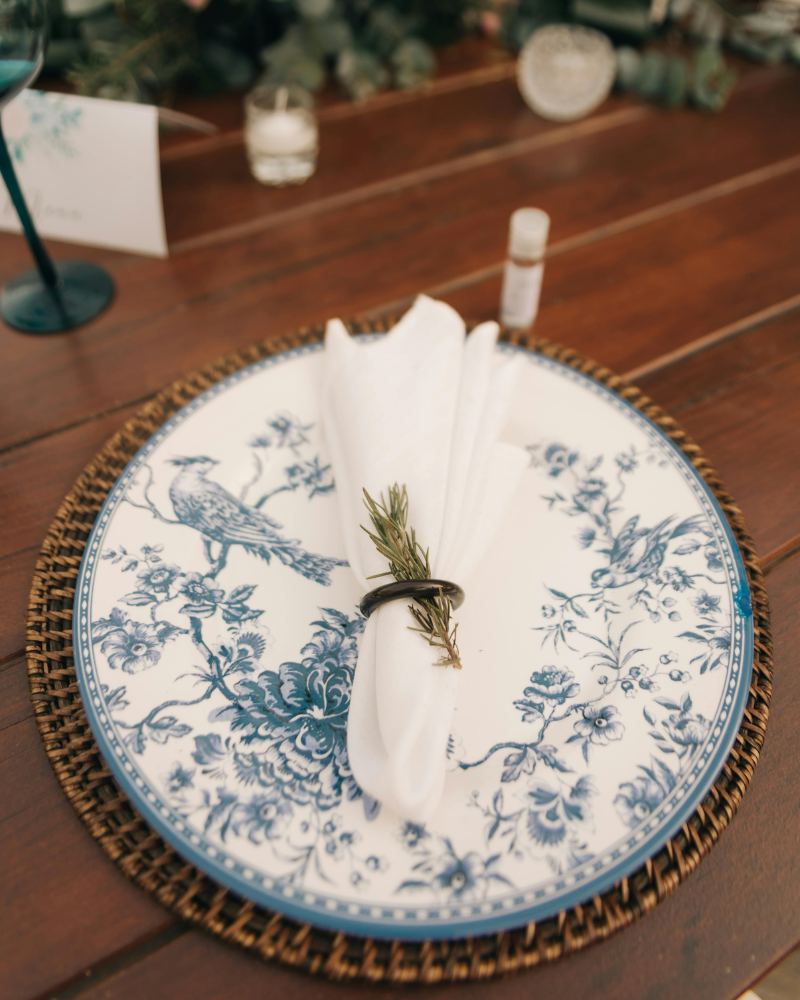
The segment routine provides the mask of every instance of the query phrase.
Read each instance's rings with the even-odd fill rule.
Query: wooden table
[[[266,190],[249,179],[238,131],[238,101],[201,106],[229,129],[215,138],[173,140],[163,151],[163,186],[172,257],[161,261],[102,251],[78,251],[112,269],[119,295],[106,316],[74,333],[39,339],[0,328],[0,511],[0,597],[0,995],[4,999],[134,1000],[395,997],[407,991],[334,985],[260,963],[180,924],[118,873],[72,813],[42,751],[29,703],[24,661],[24,612],[36,552],[61,498],[104,440],[163,384],[227,351],[306,323],[403,304],[420,289],[444,298],[472,319],[495,317],[509,214],[523,204],[541,205],[552,217],[551,245],[537,332],[603,361],[650,392],[703,446],[743,508],[767,573],[776,642],[774,698],[763,758],[738,816],[694,877],[633,928],[554,967],[495,983],[436,989],[435,996],[503,1000],[540,995],[608,1000],[733,1000],[800,941],[800,673],[798,669],[800,578],[800,74],[786,68],[756,68],[745,74],[726,112],[713,118],[689,110],[671,114],[616,96],[584,122],[561,127],[535,118],[519,100],[509,63],[476,48],[465,65],[453,59],[431,89],[417,96],[387,95],[363,106],[331,104],[322,113],[320,171],[302,189]],[[1,237],[0,281],[29,265],[21,238]]]

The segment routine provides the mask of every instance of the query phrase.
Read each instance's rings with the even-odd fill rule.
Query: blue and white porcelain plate
[[[423,826],[404,821],[361,793],[349,769],[345,739],[350,690],[363,621],[356,610],[361,594],[344,560],[335,491],[318,417],[323,345],[317,344],[265,359],[220,383],[186,406],[148,441],[113,487],[90,538],[78,583],[76,649],[82,695],[100,748],[136,807],[179,852],[221,883],[267,907],[330,929],[402,939],[448,938],[508,928],[545,917],[603,891],[658,851],[696,809],[721,769],[740,725],[752,670],[753,635],[748,586],[736,543],[716,502],[683,454],[643,415],[596,382],[553,360],[529,352],[508,436],[528,449],[531,464],[503,527],[473,580],[458,618],[464,667],[453,725],[445,796],[434,820]]]

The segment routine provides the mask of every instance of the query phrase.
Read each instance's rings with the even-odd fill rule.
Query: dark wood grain
[[[600,134],[545,151],[529,161],[503,165],[507,173],[490,184],[480,171],[366,203],[348,211],[312,218],[237,243],[179,256],[167,262],[145,261],[118,271],[119,300],[108,314],[84,329],[42,342],[0,329],[0,347],[16,377],[0,376],[0,447],[49,431],[155,391],[158,386],[225,350],[309,321],[369,309],[501,259],[510,209],[533,198],[552,213],[554,242],[607,225],[625,212],[639,210],[735,175],[737,162],[752,167],[800,147],[795,134],[777,126],[788,116],[787,83],[779,77],[767,105],[776,115],[762,133],[758,101],[752,104],[725,141],[714,120],[707,143],[694,142],[676,159],[674,146],[657,130]],[[768,229],[777,210],[788,234],[791,230],[792,177],[787,177],[717,200],[722,229],[711,232],[699,207],[646,227],[655,231],[653,250],[625,268],[594,246],[579,250],[576,266],[550,264],[544,299],[579,297],[586,267],[603,269],[606,289],[632,282],[634,295],[649,262],[660,273],[668,262],[659,246],[666,238],[674,250],[698,253],[704,238],[709,262],[724,241],[728,203],[741,202],[749,225]],[[649,359],[698,335],[677,303],[674,341],[647,342],[636,332],[641,356]],[[771,272],[782,250],[790,251],[785,267],[793,268],[795,246],[769,232],[770,250],[763,267]],[[762,298],[770,303],[796,287],[779,266]],[[750,298],[740,312],[735,297],[725,315],[741,316],[759,296],[759,247],[753,247],[754,269]],[[732,218],[727,228],[729,247],[738,240],[739,275],[748,255]],[[673,313],[672,296],[662,287],[657,309]],[[679,216],[690,231],[687,244],[681,230],[669,237],[669,219],[679,226]],[[611,240],[625,252],[637,242],[631,233]],[[726,320],[699,316],[707,332]],[[568,319],[566,338],[580,347]],[[566,283],[555,288],[553,274],[564,273]],[[474,310],[467,292],[462,297],[467,314]],[[706,273],[698,267],[694,283]],[[745,130],[748,140],[734,139]]]
[[[713,345],[694,358],[676,362],[645,376],[634,377],[635,384],[646,392],[657,395],[658,404],[676,415],[688,407],[708,404],[719,393],[728,392],[743,382],[770,372],[800,357],[800,306],[780,318],[746,331],[734,339]]]
[[[320,156],[317,171],[302,187],[271,188],[253,182],[242,145],[229,146],[189,159],[162,163],[162,183],[168,236],[171,244],[220,227],[220,199],[225,206],[224,222],[226,226],[393,177],[460,156],[554,130],[560,126],[540,120],[527,109],[513,80],[504,80],[489,85],[430,97],[423,103],[404,103],[375,114],[320,122]],[[616,97],[615,106],[631,105]],[[617,108],[604,109],[603,115]]]
[[[795,360],[767,368],[736,384],[729,390],[687,407],[678,416],[688,432],[703,442],[710,460],[714,463],[743,511],[760,550],[766,555],[800,533],[800,464],[797,460],[800,455],[800,360]]]
[[[737,817],[696,873],[669,898],[644,919],[613,938],[550,967],[495,982],[426,989],[424,995],[440,1000],[519,1000],[533,996],[578,997],[599,1000],[733,1000],[796,943],[800,930],[796,888],[800,883],[800,855],[797,850],[800,786],[795,779],[800,760],[795,721],[800,710],[800,673],[797,669],[797,637],[800,626],[800,559],[779,569],[769,580],[776,643],[776,675],[768,735],[763,755]],[[183,1000],[259,1000],[266,994],[286,1000],[340,1000],[356,996],[379,1000],[422,995],[418,990],[338,985],[314,980],[277,967],[264,967],[253,959],[193,931],[107,980],[98,969],[97,981],[80,994],[82,1000]]]
[[[94,843],[55,782],[32,717],[0,732],[0,785],[2,789],[4,821],[0,822],[0,899],[0,938],[2,942],[1,995],[4,1000],[35,997],[123,948],[172,924],[170,916],[146,895],[127,883]]]
[[[44,438],[0,456],[0,510],[4,511],[0,525],[0,596],[3,612],[0,622],[0,663],[7,655],[24,647],[24,627],[29,585],[46,526],[52,521],[60,501],[73,484],[83,466],[91,460],[105,441],[135,410],[127,408],[63,432],[55,437]]]
[[[274,217],[290,210],[321,211],[349,190],[358,201],[441,177],[448,178],[464,171],[538,156],[542,148],[571,141],[573,136],[617,130],[648,122],[650,134],[667,135],[658,125],[662,116],[650,108],[615,95],[593,116],[573,125],[555,125],[539,119],[525,107],[514,80],[508,79],[487,86],[437,95],[424,101],[390,108],[381,113],[320,123],[320,161],[314,177],[301,187],[274,189],[253,182],[242,145],[228,145],[188,161],[164,162],[162,172],[170,244],[181,246],[197,234],[241,235],[274,224]],[[645,160],[658,155],[674,168],[677,148],[683,153],[710,140],[708,124],[686,112],[670,125],[671,148],[652,148],[647,138],[636,144]],[[780,75],[759,77],[737,97],[741,113],[761,96],[760,107],[773,103],[768,95],[776,85],[787,93],[793,83]],[[757,162],[767,123],[754,121],[750,142],[731,152],[733,162]],[[486,190],[500,188],[489,174]],[[769,114],[781,116],[780,100]],[[780,134],[773,127],[769,132],[773,143]],[[220,204],[226,206],[222,223]],[[740,164],[737,173],[748,168]]]
[[[0,666],[0,732],[33,715],[24,660],[22,657],[17,657]]]
[[[796,201],[797,177],[790,175],[651,223],[644,231],[634,230],[582,248],[547,263],[537,331],[550,339],[566,341],[621,372],[637,366],[703,334],[795,293],[798,287],[797,230],[800,218],[790,206]],[[492,318],[500,295],[500,279],[493,277],[444,296],[463,314],[480,319]]]

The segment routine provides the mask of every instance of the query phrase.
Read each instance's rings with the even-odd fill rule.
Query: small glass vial
[[[543,274],[543,260],[546,248],[550,222],[549,216],[542,210],[535,208],[522,208],[512,213],[509,232],[508,257],[505,266],[500,308],[500,323],[505,326],[524,329],[531,326],[537,314]]]
[[[262,183],[277,186],[302,183],[315,172],[318,149],[318,131],[312,95],[301,87],[266,85],[257,87],[245,97],[245,144],[251,171],[254,177]]]

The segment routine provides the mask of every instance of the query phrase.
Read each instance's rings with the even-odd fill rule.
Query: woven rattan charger
[[[733,817],[752,776],[764,739],[771,693],[772,655],[768,602],[760,565],[741,513],[701,451],[665,412],[613,373],[573,351],[520,332],[504,331],[502,339],[548,356],[597,380],[644,413],[684,452],[715,495],[738,542],[750,587],[754,621],[754,664],[747,706],[734,746],[717,781],[698,810],[658,854],[607,892],[552,918],[514,930],[457,941],[404,942],[362,938],[315,928],[269,911],[229,891],[185,861],[138,815],[108,769],[92,736],[81,701],[72,651],[73,599],[84,548],[101,505],[129,461],[150,436],[185,404],[225,377],[262,358],[322,339],[323,327],[311,327],[228,356],[168,387],[130,419],[87,467],[61,505],[43,543],[34,577],[27,619],[27,661],[34,710],[45,750],[68,799],[95,839],[126,876],[178,916],[261,957],[340,980],[363,979],[375,982],[428,983],[487,978],[557,960],[629,925],[672,892],[700,863]],[[349,323],[351,333],[381,332],[391,328],[394,316],[373,321]]]

